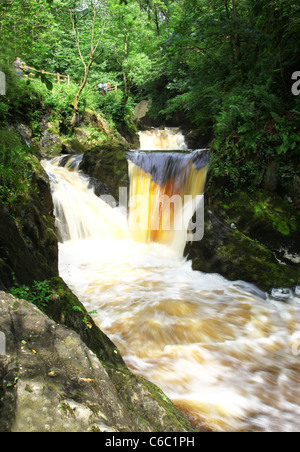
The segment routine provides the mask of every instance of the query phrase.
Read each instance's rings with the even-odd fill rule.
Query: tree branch
[[[92,27],[91,44],[91,51],[90,55],[91,59],[94,53],[94,49],[93,45],[94,41],[95,23],[96,15],[96,9],[94,5],[93,10],[93,18]]]
[[[72,10],[70,8],[70,17],[74,33],[77,47],[81,60],[84,66],[86,72],[87,67],[82,55],[80,47],[79,38],[76,28],[74,19],[72,14]]]
[[[92,58],[92,63],[101,55],[104,53],[104,49],[100,49],[102,50],[96,55]]]
[[[94,48],[93,49],[93,54],[95,53],[98,47],[103,36],[106,25],[106,16],[105,16],[101,32],[99,39],[98,39],[96,44]]]

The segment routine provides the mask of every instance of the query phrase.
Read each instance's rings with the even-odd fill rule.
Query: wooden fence
[[[64,75],[57,73],[45,72],[47,71],[42,70],[38,70],[34,68],[27,65],[22,65],[22,69],[26,75],[30,80],[35,80],[36,78],[35,77],[37,73],[43,74],[48,76],[55,77],[57,82],[57,83],[66,82],[67,82],[69,86],[70,82],[70,76],[68,75]]]
[[[110,87],[106,88],[106,90],[107,92],[112,91],[116,91],[117,89],[117,85],[111,85]]]
[[[106,95],[107,93],[108,92],[113,91],[117,91],[118,88],[117,85],[103,86],[100,88],[99,89],[99,84],[98,86],[98,90],[103,94],[101,95]]]

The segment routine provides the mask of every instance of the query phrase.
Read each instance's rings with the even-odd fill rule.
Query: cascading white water
[[[197,426],[203,423],[214,430],[227,431],[300,431],[300,298],[293,296],[285,303],[263,298],[258,290],[245,283],[231,282],[216,274],[205,274],[191,270],[191,265],[171,247],[158,243],[140,243],[132,240],[124,212],[117,208],[112,208],[97,198],[88,186],[86,177],[45,161],[45,167],[51,179],[58,231],[62,241],[59,246],[60,256],[60,274],[89,311],[98,311],[93,316],[98,325],[116,344],[130,369],[156,383]]]
[[[170,151],[175,150],[187,150],[187,147],[184,136],[180,130],[176,128],[167,128],[163,129],[154,129],[146,131],[139,132],[140,146],[140,150],[153,150],[151,151],[160,150]]]
[[[89,179],[83,176],[79,176],[78,172],[69,171],[69,164],[65,167],[59,166],[60,160],[56,158],[51,163],[44,161],[44,166],[50,177],[56,222],[60,240],[64,242],[69,240],[74,241],[88,239],[112,239],[118,235],[121,237],[128,235],[127,229],[126,220],[118,209],[111,209],[109,205],[99,198],[95,196],[92,189],[89,189]]]

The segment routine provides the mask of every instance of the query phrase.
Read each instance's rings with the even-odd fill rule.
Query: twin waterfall
[[[181,133],[175,130],[153,131],[140,133],[141,151],[131,151],[128,157],[130,181],[129,215],[125,205],[113,207],[95,195],[87,177],[79,171],[80,157],[58,158],[43,164],[50,177],[59,238],[59,268],[61,276],[89,311],[95,311],[94,320],[116,345],[129,368],[134,372],[157,384],[167,395],[189,418],[196,427],[205,425],[209,429],[220,431],[300,431],[300,417],[300,310],[299,299],[295,298],[286,303],[263,298],[256,288],[241,281],[233,283],[216,274],[205,274],[191,270],[191,262],[181,257],[185,242],[197,227],[197,223],[188,231],[191,218],[200,207],[206,178],[208,158],[206,151],[188,151]]]

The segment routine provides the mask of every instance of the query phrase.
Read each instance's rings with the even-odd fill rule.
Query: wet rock
[[[109,186],[103,182],[102,182],[95,178],[91,177],[89,177],[89,188],[92,188],[97,196],[100,197],[110,196],[111,190]]]
[[[274,161],[271,161],[267,167],[264,178],[264,189],[272,192],[276,191],[279,185],[280,180],[278,164],[277,161],[273,160]]]
[[[81,142],[77,139],[75,138],[71,138],[73,139],[64,139],[62,146],[62,154],[83,154],[88,148]]]
[[[208,148],[210,143],[212,139],[212,133],[208,132],[207,131],[202,129],[198,130],[187,130],[183,129],[187,146],[190,149],[199,149]]]
[[[32,135],[32,131],[28,125],[21,123],[19,124],[18,124],[16,128],[24,141],[29,148],[31,145]]]
[[[52,156],[59,155],[62,151],[63,148],[62,141],[58,133],[52,132],[52,130],[50,130],[46,129],[43,134],[39,142],[42,153],[46,156]]]
[[[0,202],[0,287],[8,289],[15,282],[22,284],[31,284],[36,280],[44,280],[58,275],[58,248],[52,199],[48,181],[48,177],[43,169],[37,160],[35,164],[35,172],[32,179],[31,189],[28,198],[25,203],[15,204],[13,214],[4,206]]]
[[[36,264],[31,252],[19,231],[16,223],[11,216],[6,208],[0,203],[0,286],[2,289],[10,287],[13,283],[13,275],[22,284],[28,284],[40,275],[41,276],[41,272],[36,268]]]
[[[271,290],[271,297],[275,299],[276,300],[284,301],[288,301],[292,296],[292,291],[288,288],[275,288]]]
[[[105,184],[110,191],[110,193],[117,201],[119,198],[119,187],[128,187],[128,164],[126,155],[130,148],[119,142],[113,142],[97,146],[84,153],[83,159],[80,168],[83,172]]]

